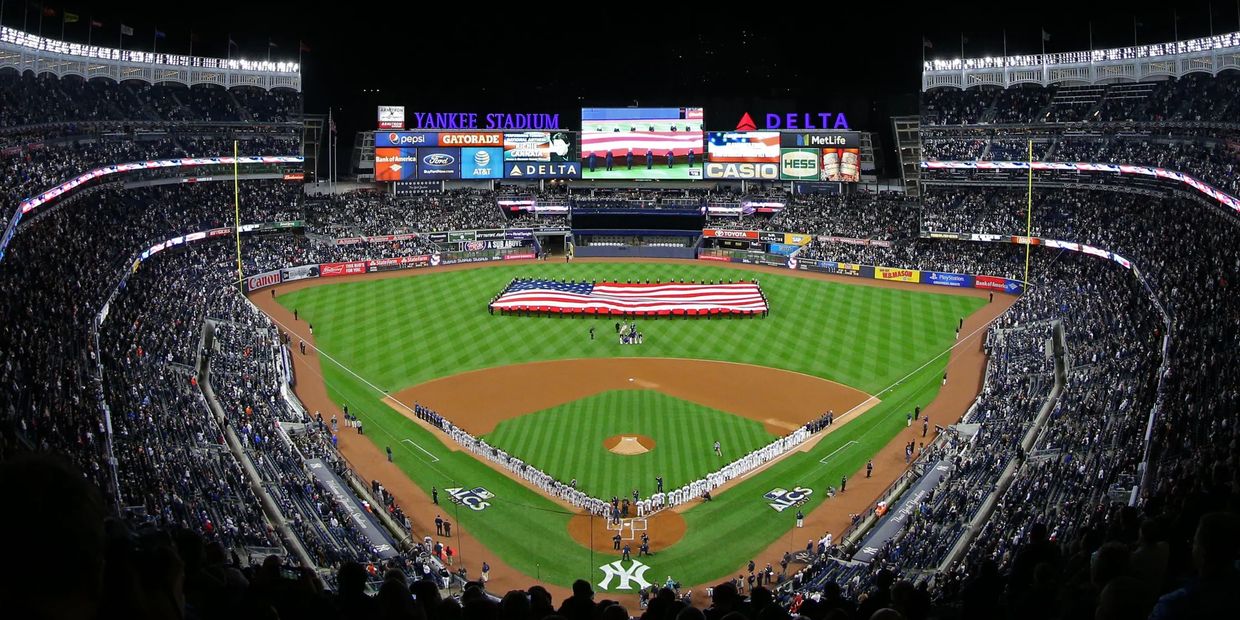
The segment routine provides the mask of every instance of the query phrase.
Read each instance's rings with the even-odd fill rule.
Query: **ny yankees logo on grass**
[[[639,589],[646,588],[652,585],[644,579],[644,574],[651,567],[633,559],[627,570],[622,567],[622,561],[618,560],[600,567],[605,574],[605,578],[598,584],[601,590],[610,590],[609,585],[614,577],[620,581],[614,590],[632,590],[634,582]]]

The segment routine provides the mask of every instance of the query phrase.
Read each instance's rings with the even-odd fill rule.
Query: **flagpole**
[[[1006,36],[1006,29],[1003,29],[1003,55],[1006,60],[1008,53],[1007,43]]]
[[[1029,138],[1028,145],[1028,183],[1027,206],[1027,224],[1025,244],[1026,248],[1024,279],[1026,287],[1028,287],[1029,281],[1030,252],[1031,244],[1031,211],[1032,207],[1033,157],[1033,141]]]
[[[64,12],[62,10],[62,27],[61,31],[60,40],[63,42],[65,38],[65,27],[67,18]]]
[[[244,282],[241,253],[239,214],[239,184],[238,161],[238,141],[234,139],[234,213],[235,235],[237,268],[238,278],[238,285],[244,294]]]
[[[226,58],[230,60],[231,58],[231,53],[232,43],[231,34],[230,31],[227,35],[227,49]]]
[[[1046,32],[1043,25],[1040,29],[1040,35],[1042,50],[1042,54],[1044,58],[1046,53],[1045,49],[1047,47],[1045,46],[1046,40]]]
[[[94,24],[93,15],[89,16],[88,29],[88,48],[93,44],[92,43]]]
[[[153,49],[152,53],[157,55],[158,32],[158,26],[156,25],[154,29],[153,40]]]

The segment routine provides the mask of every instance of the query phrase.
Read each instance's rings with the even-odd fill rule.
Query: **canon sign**
[[[246,279],[247,288],[250,292],[256,290],[281,283],[282,279],[281,271],[277,270],[254,275]]]

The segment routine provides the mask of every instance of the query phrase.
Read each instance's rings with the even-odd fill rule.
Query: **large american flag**
[[[528,310],[558,313],[584,313],[607,314],[638,313],[716,312],[727,313],[738,311],[751,314],[764,312],[769,308],[757,282],[746,282],[710,284],[581,282],[571,282],[537,279],[517,279],[490,305],[496,310]]]

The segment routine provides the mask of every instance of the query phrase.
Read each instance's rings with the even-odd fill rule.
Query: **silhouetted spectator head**
[[[355,596],[364,593],[367,578],[367,574],[364,567],[360,563],[353,561],[343,563],[337,572],[337,583],[338,593],[342,596]]]
[[[7,559],[0,571],[0,600],[5,602],[5,617],[93,618],[100,601],[104,568],[104,506],[97,490],[74,468],[57,458],[46,456],[22,456],[0,464],[0,488],[4,489],[6,507],[0,511],[0,530],[6,533],[5,551]]]
[[[1091,580],[1095,587],[1100,589],[1106,586],[1111,580],[1127,574],[1129,567],[1129,552],[1126,546],[1120,543],[1112,542],[1103,545],[1092,557],[1090,566]]]
[[[604,608],[601,615],[601,620],[629,620],[629,613],[623,606],[618,603],[612,603]]]
[[[1148,587],[1139,580],[1128,576],[1120,576],[1110,581],[1102,590],[1099,596],[1094,620],[1125,620],[1131,618],[1147,618],[1154,602],[1154,598]]]
[[[1193,540],[1192,553],[1195,566],[1201,576],[1212,576],[1233,569],[1240,540],[1240,523],[1235,515],[1219,512],[1205,514],[1200,520]]]
[[[572,586],[573,596],[581,598],[592,599],[594,594],[591,584],[587,581],[579,579],[575,581]]]
[[[703,611],[695,607],[689,606],[685,606],[675,614],[675,620],[705,620],[705,615]]]
[[[892,608],[883,608],[876,611],[870,616],[869,620],[906,620],[904,615]]]

